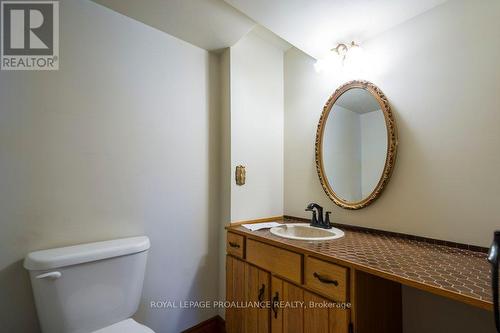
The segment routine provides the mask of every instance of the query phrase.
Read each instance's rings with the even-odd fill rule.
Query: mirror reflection
[[[376,188],[382,176],[385,165],[388,146],[388,134],[384,114],[378,101],[369,91],[361,88],[352,88],[343,93],[335,102],[326,120],[323,136],[323,142],[322,151],[324,171],[326,179],[337,196],[346,202],[359,202],[368,197]]]

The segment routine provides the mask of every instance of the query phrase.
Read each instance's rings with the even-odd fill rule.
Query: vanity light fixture
[[[331,49],[328,55],[324,58],[318,59],[315,64],[315,68],[317,72],[325,70],[329,70],[336,67],[344,67],[347,61],[351,60],[356,61],[360,56],[362,50],[359,44],[353,41],[349,44],[345,43],[340,43],[335,47]]]
[[[336,47],[331,49],[330,51],[335,51],[341,59],[342,63],[343,65],[344,63],[348,53],[350,52],[351,54],[360,50],[360,48],[359,44],[358,44],[353,41],[348,45],[347,45],[343,43],[339,43]]]

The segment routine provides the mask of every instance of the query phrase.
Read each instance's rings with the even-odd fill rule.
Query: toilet
[[[32,252],[27,255],[24,261],[24,266],[29,272],[38,316],[43,333],[124,333],[155,333],[151,329],[130,318],[138,309],[141,296],[147,258],[150,243],[148,237],[140,236],[78,245]]]

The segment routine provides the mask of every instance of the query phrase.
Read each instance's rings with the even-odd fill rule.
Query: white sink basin
[[[317,241],[337,239],[344,236],[344,232],[338,228],[325,229],[314,227],[304,223],[295,223],[291,224],[285,224],[281,226],[274,227],[270,229],[271,233],[277,236],[290,239],[301,240],[306,240],[310,241],[313,240]]]

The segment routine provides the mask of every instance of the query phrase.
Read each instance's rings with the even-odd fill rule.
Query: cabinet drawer
[[[227,253],[235,256],[240,258],[244,258],[244,237],[240,235],[229,232],[228,231],[227,236],[226,249]]]
[[[347,300],[347,281],[348,269],[334,264],[310,257],[307,257],[305,264],[305,285],[318,292],[333,299],[331,300],[342,302]]]
[[[246,257],[247,261],[268,271],[297,283],[301,283],[302,261],[302,255],[286,250],[249,239],[247,240]]]

